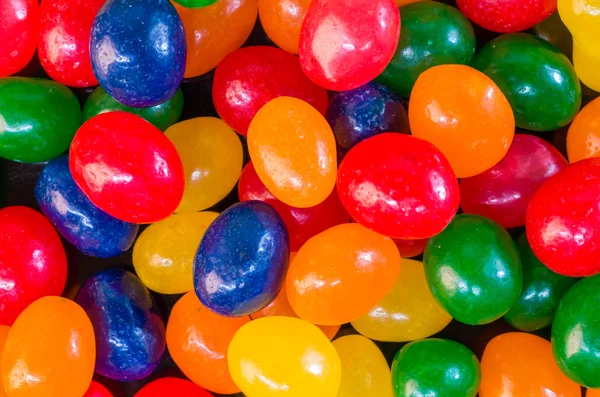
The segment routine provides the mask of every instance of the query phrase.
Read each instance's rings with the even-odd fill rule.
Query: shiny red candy
[[[290,239],[290,251],[296,251],[310,238],[331,227],[350,221],[350,217],[344,208],[335,189],[330,196],[317,206],[305,208],[298,208],[287,205],[274,197],[260,180],[251,162],[244,167],[238,186],[238,193],[240,201],[257,200],[266,202],[275,208],[287,227]]]
[[[411,258],[423,254],[426,245],[429,239],[415,239],[411,240],[393,239],[393,240],[397,247],[401,257],[406,258]]]
[[[150,382],[136,393],[134,397],[171,397],[175,396],[180,397],[213,397],[213,395],[204,389],[196,385],[192,381],[177,378],[167,377]]]
[[[559,274],[576,277],[589,276],[600,273],[600,208],[597,201],[600,196],[600,158],[590,158],[572,164],[547,180],[537,191],[530,202],[526,217],[526,231],[528,240],[536,257],[549,268]]]
[[[113,395],[103,386],[99,383],[92,381],[89,388],[83,397],[113,397]]]
[[[184,187],[183,167],[179,156],[174,146],[162,132],[139,116],[125,112],[111,112],[95,116],[82,125],[77,132],[71,145],[69,162],[71,172],[76,183],[93,203],[108,214],[127,222],[136,223],[151,223],[165,218],[173,213],[182,199]]]
[[[544,181],[564,168],[568,166],[568,162],[560,152],[550,144],[542,139],[532,135],[516,134],[512,143],[505,157],[496,165],[490,169],[473,177],[461,179],[460,184],[461,207],[463,212],[479,214],[495,221],[505,228],[524,226],[527,208],[534,194]]]
[[[557,8],[557,0],[504,0],[500,1],[494,0],[457,0],[457,4],[462,13],[475,23],[486,29],[496,32],[503,33],[511,33],[526,30],[536,25],[551,15]]]
[[[300,33],[299,56],[302,68],[307,76],[317,84],[330,90],[341,91],[353,89],[370,81],[379,75],[389,63],[396,49],[400,34],[400,17],[398,7],[393,0],[312,0],[304,19]]]
[[[17,206],[0,209],[0,325],[11,325],[19,314],[30,304],[39,298],[50,295],[61,295],[65,286],[67,274],[67,262],[65,252],[60,238],[50,223],[44,216],[30,208]]]
[[[17,73],[27,65],[34,55],[36,48],[38,36],[40,12],[37,0],[0,0],[0,77],[8,76]]]
[[[41,64],[48,75],[57,82],[74,87],[87,87],[99,84],[93,72],[89,52],[91,28],[96,15],[106,0],[43,0],[41,4],[41,19],[38,52]]]
[[[424,239],[439,233],[451,220],[457,211],[459,203],[459,189],[457,179],[448,161],[438,149],[430,143],[415,137],[397,133],[384,133],[363,141],[349,151],[340,165],[337,182],[338,193],[344,206],[354,220],[378,233],[394,238],[403,239]]]
[[[272,99],[277,97],[284,96],[294,97],[306,101],[324,115],[328,105],[328,96],[326,90],[316,85],[307,78],[302,71],[297,57],[281,49],[264,46],[253,46],[240,49],[228,55],[216,68],[214,78],[212,92],[215,107],[221,118],[238,133],[246,135],[250,122],[259,109]]]

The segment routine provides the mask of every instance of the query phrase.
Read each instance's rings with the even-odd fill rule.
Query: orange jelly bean
[[[481,362],[482,378],[479,391],[480,397],[548,397],[552,396],[561,397],[581,397],[580,387],[561,372],[553,355],[551,343],[540,337],[528,333],[512,332],[500,335],[491,340],[486,347]]]
[[[172,1],[182,21],[186,35],[187,49],[187,61],[184,77],[188,78],[198,76],[208,72],[216,67],[225,56],[241,47],[251,33],[256,21],[258,9],[257,0],[220,0],[209,6],[198,8],[186,8]]]
[[[428,69],[419,76],[411,93],[409,111],[409,120],[412,135],[427,140],[436,146],[446,156],[458,178],[474,176],[487,170],[497,164],[506,154],[514,136],[515,124],[514,116],[508,100],[494,82],[487,76],[471,67],[462,65],[442,65]]]
[[[391,289],[399,275],[401,259],[397,248],[392,239],[376,233],[358,224],[342,224],[331,228],[309,239],[300,249],[290,265],[286,281],[287,294],[291,307],[299,317],[315,324],[336,325],[353,321],[367,314]]]
[[[251,122],[248,131],[248,149],[255,169],[260,179],[271,193],[278,199],[288,205],[301,208],[311,207],[321,203],[330,195],[335,186],[337,171],[336,146],[334,135],[327,121],[315,108],[300,99],[289,97],[278,97],[270,101],[260,109]]]
[[[260,20],[265,32],[274,43],[279,47],[284,50],[294,54],[298,54],[300,30],[304,16],[310,4],[311,0],[258,0],[258,9]]]
[[[5,344],[10,328],[9,326],[0,325],[0,358],[2,357],[2,353],[4,349]],[[0,381],[0,397],[5,397],[6,393],[3,386],[1,379]]]
[[[570,164],[583,159],[594,157],[600,157],[600,98],[596,98],[584,107],[576,116],[569,128],[567,136],[567,153]]]
[[[233,318],[221,316],[209,310],[202,305],[193,290],[182,297],[174,306],[168,321],[166,333],[166,340],[169,353],[181,371],[191,380],[198,385],[213,392],[225,394],[232,394],[240,391],[230,376],[227,359],[227,353],[230,342],[237,330],[251,320],[248,316]]]
[[[1,373],[5,391],[12,397],[80,397],[85,394],[92,380],[96,356],[96,349],[93,327],[85,311],[73,301],[54,296],[48,296],[37,300],[26,308],[18,317],[8,333],[1,362]]]
[[[587,389],[586,396],[587,397],[600,397],[600,389]]]

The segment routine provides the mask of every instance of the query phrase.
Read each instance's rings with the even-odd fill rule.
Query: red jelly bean
[[[213,395],[204,389],[196,385],[192,381],[171,377],[167,377],[150,382],[136,393],[134,397],[170,397],[174,396],[181,397],[213,397]]]
[[[328,96],[326,90],[316,85],[307,78],[302,71],[297,57],[278,48],[262,46],[253,46],[240,49],[230,54],[221,61],[215,71],[212,93],[215,107],[220,116],[229,126],[242,135],[246,135],[250,122],[260,108],[272,99],[282,96],[294,97],[306,101],[324,115],[328,105]]]
[[[127,222],[136,223],[151,223],[165,218],[173,213],[182,199],[184,188],[183,166],[175,147],[161,131],[140,117],[126,112],[111,112],[95,116],[82,125],[77,132],[71,145],[69,163],[71,172],[76,183],[93,203],[108,214]]]
[[[589,276],[600,273],[600,209],[597,202],[600,195],[600,158],[589,158],[570,165],[543,183],[531,200],[526,216],[526,231],[528,240],[534,253],[539,260],[556,273],[574,277]]]
[[[325,0],[312,0],[301,27],[299,50],[300,63],[307,76],[317,84],[328,89],[337,91],[350,90],[371,81],[383,71],[392,58],[397,46],[400,33],[400,17],[398,8],[393,0],[355,0],[347,1]]]
[[[461,179],[460,184],[461,207],[465,213],[475,213],[493,220],[505,228],[524,226],[527,208],[534,194],[544,181],[567,166],[568,162],[556,148],[542,139],[532,135],[516,134],[512,143],[505,157],[496,165],[490,169],[473,177]]]
[[[51,78],[65,85],[76,87],[86,87],[99,84],[93,72],[89,53],[91,29],[96,15],[106,0],[44,0],[41,4],[41,18],[38,53],[42,67]]]
[[[0,210],[0,325],[11,325],[19,314],[31,303],[42,297],[50,295],[61,295],[65,286],[67,273],[67,264],[65,252],[60,238],[48,220],[41,214],[27,207],[13,206]]]
[[[363,141],[349,151],[340,165],[337,182],[338,193],[345,208],[356,221],[378,233],[395,238],[404,239],[423,239],[433,236],[445,228],[457,211],[459,203],[459,189],[456,177],[448,161],[434,145],[416,137],[395,133],[384,133]]]
[[[415,239],[411,240],[393,239],[393,240],[397,247],[402,258],[411,258],[423,254],[426,245],[429,239]]]
[[[492,0],[457,0],[457,4],[462,13],[472,21],[486,29],[496,32],[505,33],[517,32],[531,28],[551,15],[557,8],[557,0],[504,0],[500,1]]]
[[[314,207],[298,208],[287,205],[274,197],[260,180],[251,162],[244,167],[238,186],[238,193],[240,201],[257,200],[264,201],[273,206],[285,223],[289,233],[291,251],[296,251],[310,238],[335,225],[350,222],[350,217],[344,208],[335,190],[321,203]]]
[[[83,397],[113,397],[113,396],[104,386],[97,382],[93,381],[92,381],[87,391],[84,395]]]
[[[8,76],[18,72],[26,66],[32,58],[35,52],[38,38],[39,20],[39,9],[38,0],[0,0],[0,77]]]

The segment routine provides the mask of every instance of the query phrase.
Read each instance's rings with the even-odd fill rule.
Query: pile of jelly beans
[[[0,397],[600,397],[600,41],[600,0],[0,0]]]

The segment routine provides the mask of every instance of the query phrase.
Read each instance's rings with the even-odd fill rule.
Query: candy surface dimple
[[[338,172],[337,187],[340,198],[352,218],[364,226],[384,235],[402,239],[423,239],[439,233],[451,220],[458,208],[459,200],[458,181],[447,160],[435,146],[421,139],[402,134],[385,133],[368,139],[360,143],[348,152],[341,164]]]
[[[595,157],[600,157],[600,99],[597,98],[585,106],[577,115],[569,127],[567,138],[567,154],[570,162],[573,163],[586,158]]]
[[[496,2],[492,0],[457,0],[457,4],[460,10],[471,20],[484,28],[495,32],[508,33],[522,31],[530,28],[547,18],[556,11],[557,5],[557,0],[509,0],[500,2]]]
[[[186,47],[185,34],[182,22],[175,9],[168,0],[108,0],[96,16],[92,29],[90,45],[90,52],[93,70],[101,85],[111,96],[124,105],[136,107],[144,107],[155,106],[168,100],[174,95],[182,80],[186,64]]]
[[[269,37],[277,46],[286,51],[294,54],[298,54],[300,33],[302,22],[310,4],[311,0],[258,0],[258,10],[261,24],[265,32]]]
[[[170,397],[174,395],[178,397],[211,397],[213,395],[188,380],[176,378],[167,378],[169,377],[155,380],[149,383],[137,392],[134,397]]]
[[[17,73],[26,66],[35,54],[39,30],[39,21],[40,15],[39,4],[37,0],[5,0],[0,3],[0,20],[3,22],[0,25],[0,35],[3,39],[0,45],[0,77],[4,77]]]

